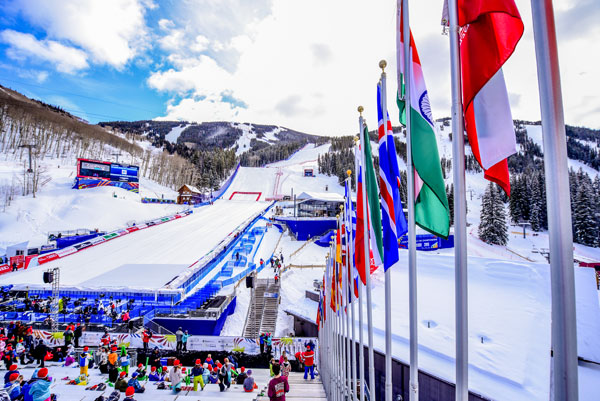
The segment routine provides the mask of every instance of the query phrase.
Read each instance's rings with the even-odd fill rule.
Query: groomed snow
[[[245,220],[269,205],[263,202],[244,202],[220,200],[211,205],[195,209],[193,214],[183,218],[135,232],[44,265],[0,276],[1,285],[12,284],[19,288],[50,288],[42,283],[42,273],[46,268],[61,267],[61,287],[83,287],[85,282],[97,288],[105,285],[101,275],[113,271],[119,275],[123,287],[147,288],[156,289],[134,270],[116,269],[125,264],[165,264],[172,265],[185,264],[189,266],[208,252],[240,224]],[[171,273],[173,278],[181,269],[174,268]],[[106,285],[113,285],[112,279],[106,278]]]
[[[165,136],[165,139],[172,143],[176,144],[179,137],[183,130],[184,130],[191,124],[182,124],[181,126],[173,127],[169,133]]]
[[[544,264],[518,263],[494,259],[470,257],[469,262],[469,359],[470,390],[497,400],[549,400],[550,356],[550,316],[551,310],[549,266]],[[454,382],[454,260],[452,256],[418,253],[419,365],[421,369],[449,381]],[[600,357],[600,345],[596,339],[600,328],[600,312],[593,270],[576,267],[579,355],[596,358]],[[404,362],[409,361],[407,262],[406,252],[402,252],[400,264],[393,267],[391,276],[394,293],[392,304],[393,356]],[[290,310],[311,320],[315,319],[318,303],[305,299],[304,290],[312,288],[313,280],[322,278],[323,269],[293,269],[283,275],[282,303],[279,311]],[[373,299],[374,345],[380,351],[385,350],[384,276],[381,270],[372,275]]]
[[[262,192],[260,200],[279,195],[291,195],[291,193],[298,194],[305,191],[328,192],[343,194],[343,188],[339,185],[336,177],[319,174],[316,161],[319,154],[326,153],[331,145],[316,146],[313,144],[308,144],[300,150],[292,155],[289,159],[270,164],[262,168],[252,167],[240,167],[236,178],[223,196],[226,200],[235,192]],[[317,177],[303,177],[303,167],[313,167]]]
[[[46,162],[47,174],[51,179],[36,195],[36,199],[30,195],[26,197],[17,196],[10,206],[0,214],[0,248],[5,248],[9,245],[30,240],[37,243],[45,243],[49,231],[72,230],[82,228],[109,231],[125,226],[127,222],[148,220],[176,213],[184,209],[181,205],[168,204],[141,204],[141,196],[160,198],[163,194],[166,199],[176,199],[177,192],[144,178],[140,179],[140,195],[119,188],[101,187],[80,190],[72,189],[73,181],[76,174],[75,164],[61,165],[51,162]],[[11,181],[13,174],[18,174],[15,163],[1,161],[0,166],[0,184]]]

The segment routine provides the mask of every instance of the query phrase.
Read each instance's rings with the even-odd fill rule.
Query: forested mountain
[[[511,195],[509,199],[495,184],[487,186],[486,191],[476,194],[482,198],[481,216],[479,231],[481,239],[489,243],[500,244],[505,243],[504,235],[498,231],[498,227],[505,231],[509,222],[515,224],[523,222],[529,223],[533,231],[547,230],[548,226],[541,126],[540,122],[514,120],[517,143],[517,153],[507,158],[511,177]],[[574,240],[579,243],[596,247],[600,246],[600,131],[582,127],[576,127],[566,125],[568,155],[570,167],[571,201]],[[354,173],[354,135],[330,139],[331,146],[329,152],[319,157],[318,166],[321,173],[337,176],[341,184],[349,168]],[[446,190],[450,205],[450,218],[452,224],[454,191],[452,181],[452,136],[449,117],[436,121],[436,133],[441,166],[446,185]],[[394,127],[396,150],[400,161],[401,175],[401,192],[402,202],[406,201],[406,142],[404,127]],[[468,147],[464,161],[467,173],[478,175],[482,170]],[[372,143],[375,169],[378,174],[377,140],[377,131],[369,131]],[[499,209],[506,208],[506,215]],[[465,135],[465,143],[469,144]],[[500,224],[500,220],[507,222]]]

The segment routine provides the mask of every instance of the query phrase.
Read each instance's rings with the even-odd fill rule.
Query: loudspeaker
[[[53,272],[44,272],[43,275],[43,282],[46,283],[52,283],[53,281]]]
[[[254,277],[252,276],[246,276],[246,288],[254,288]]]

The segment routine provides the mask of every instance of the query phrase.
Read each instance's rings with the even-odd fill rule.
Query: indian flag
[[[441,167],[430,104],[420,61],[411,31],[410,40],[410,54],[411,60],[409,73],[405,74],[404,67],[404,43],[401,11],[398,16],[397,47],[397,58],[400,78],[397,102],[400,110],[400,122],[405,124],[406,105],[404,99],[404,83],[408,76],[410,80],[411,145],[413,163],[415,170],[415,223],[425,230],[443,238],[447,238],[449,233],[449,209]]]

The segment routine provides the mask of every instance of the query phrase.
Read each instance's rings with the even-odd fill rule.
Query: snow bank
[[[46,268],[61,267],[61,287],[73,287],[82,288],[86,285],[93,285],[94,289],[113,285],[113,281],[105,273],[114,272],[122,281],[123,285],[139,288],[156,289],[137,269],[118,269],[127,264],[168,265],[190,265],[213,248],[244,220],[264,209],[265,204],[261,202],[240,202],[218,201],[213,205],[195,209],[193,215],[154,227],[134,232],[121,238],[88,249],[60,260],[47,263],[41,268],[34,268],[4,275],[0,279],[1,284],[13,284],[19,288],[50,288],[42,283],[42,273]],[[175,266],[170,272],[172,278],[181,271]]]
[[[141,195],[116,188],[102,187],[79,190],[71,189],[76,172],[75,165],[61,165],[47,162],[48,176],[52,179],[36,194],[36,198],[17,196],[11,205],[0,216],[0,247],[6,247],[12,244],[29,240],[37,242],[45,242],[49,231],[71,230],[80,228],[97,229],[104,231],[111,231],[125,226],[127,222],[148,220],[165,215],[174,214],[184,209],[181,205],[151,204],[142,204],[139,196],[160,197],[163,193],[166,198],[175,198],[176,192],[144,178],[140,181]],[[0,162],[0,180],[10,180],[15,168],[14,162]]]

